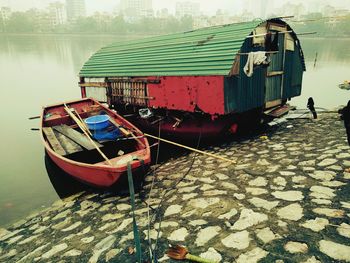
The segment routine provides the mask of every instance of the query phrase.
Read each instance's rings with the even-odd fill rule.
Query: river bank
[[[148,253],[148,230],[147,203],[151,206],[150,238],[154,244],[159,230],[157,256],[167,262],[174,262],[163,256],[169,244],[181,244],[187,246],[191,253],[220,262],[307,262],[350,261],[350,194],[350,173],[344,173],[344,169],[350,167],[350,149],[346,142],[345,130],[337,114],[324,112],[317,121],[309,119],[296,119],[276,125],[259,134],[205,149],[237,161],[236,165],[225,163],[206,157],[192,154],[172,159],[160,166],[156,173],[147,177],[144,189],[136,198],[136,216],[140,231],[145,261]],[[0,261],[9,262],[109,262],[135,262],[135,255],[129,255],[129,249],[134,246],[133,239],[130,199],[107,193],[102,194],[83,192],[56,202],[50,207],[26,218],[6,229],[0,229]],[[155,182],[151,188],[153,178]]]

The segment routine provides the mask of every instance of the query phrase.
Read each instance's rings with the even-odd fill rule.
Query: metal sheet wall
[[[299,96],[301,93],[303,70],[303,68],[302,63],[300,55],[300,47],[296,45],[295,50],[293,51],[286,51],[286,58],[284,74],[284,80],[283,99],[287,99],[292,97]]]
[[[248,55],[240,55],[240,74],[237,76],[225,77],[225,113],[238,112],[242,112],[253,109],[261,107],[264,105],[265,83],[266,68],[259,66],[254,68],[254,72],[252,77],[247,77],[243,70],[248,58]],[[240,53],[246,53],[252,51],[252,38],[247,38],[244,42],[241,48]]]
[[[282,95],[282,79],[283,79],[282,75],[276,75],[274,76],[270,76],[266,78],[266,87],[265,100],[266,102],[273,101],[279,99],[281,99]],[[271,55],[271,61],[269,66],[267,70],[269,74],[270,73],[273,72],[284,71],[284,39],[285,35],[283,34],[279,34],[278,36],[278,40],[279,48],[278,53],[274,54]]]

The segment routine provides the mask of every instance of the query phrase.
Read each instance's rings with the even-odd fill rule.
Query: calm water
[[[1,101],[0,108],[1,112],[0,161],[0,226],[8,224],[27,215],[32,211],[47,206],[60,197],[62,192],[57,193],[53,185],[63,187],[63,193],[69,190],[64,187],[66,183],[51,178],[56,172],[49,160],[45,159],[44,151],[38,132],[30,131],[32,127],[38,127],[39,120],[28,121],[28,117],[40,114],[41,106],[64,100],[79,98],[80,92],[77,86],[79,69],[92,53],[102,46],[119,39],[117,37],[97,36],[92,37],[75,36],[0,36],[0,77]],[[308,97],[313,96],[317,107],[332,108],[345,103],[350,99],[350,92],[338,89],[337,84],[350,78],[350,39],[333,40],[315,39],[301,39],[306,59],[307,71],[304,76],[302,96],[292,100],[292,104],[304,109]],[[315,69],[313,65],[316,51],[319,54]]]

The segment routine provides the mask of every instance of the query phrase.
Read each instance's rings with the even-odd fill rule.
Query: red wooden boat
[[[108,187],[113,185],[126,175],[128,162],[134,174],[139,171],[146,171],[150,164],[151,159],[149,143],[140,130],[116,113],[92,98],[85,99],[52,105],[44,107],[41,118],[41,135],[46,150],[51,159],[63,170],[80,181],[98,187]],[[92,140],[96,135],[96,131],[87,129],[85,125],[81,125],[86,118],[100,114],[109,116],[108,125],[104,129],[107,135],[110,134],[116,138],[110,139],[103,139],[102,141]],[[85,135],[90,132],[91,138]],[[85,128],[85,134],[81,127]]]

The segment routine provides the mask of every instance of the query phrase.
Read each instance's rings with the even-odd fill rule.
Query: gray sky
[[[201,11],[206,14],[215,14],[217,9],[227,10],[231,14],[240,13],[247,4],[247,2],[257,2],[258,0],[192,0],[192,2],[199,2]],[[304,3],[307,8],[317,8],[322,2],[327,3],[327,2],[336,7],[350,9],[350,0],[306,0],[272,0],[273,5],[270,4],[269,10],[277,8],[288,2],[295,3]],[[33,7],[41,9],[46,7],[48,3],[55,1],[66,2],[63,0],[0,0],[0,6],[10,6],[14,10],[23,11]],[[118,5],[120,0],[85,0],[88,14],[89,15],[97,11],[101,11],[112,12]],[[168,8],[170,13],[175,13],[175,3],[178,1],[189,1],[187,0],[153,0],[153,6],[156,11],[163,8]],[[271,2],[271,0],[261,0],[262,1]]]

